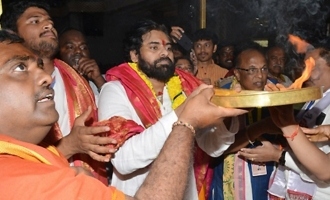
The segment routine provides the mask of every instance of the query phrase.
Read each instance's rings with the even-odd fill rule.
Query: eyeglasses
[[[236,68],[236,69],[245,71],[248,73],[246,74],[252,75],[256,75],[259,71],[263,74],[267,74],[268,72],[268,68],[266,67],[262,67],[264,68],[251,68],[247,69],[241,68]]]

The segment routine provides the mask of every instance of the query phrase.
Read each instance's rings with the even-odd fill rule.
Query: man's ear
[[[138,61],[138,55],[136,51],[137,50],[131,50],[130,53],[130,57],[132,61],[132,62],[137,63]]]
[[[238,71],[238,69],[234,69],[234,74],[238,82],[239,80],[240,82],[240,75]]]
[[[217,45],[215,44],[213,49],[213,53],[215,53],[217,49]]]

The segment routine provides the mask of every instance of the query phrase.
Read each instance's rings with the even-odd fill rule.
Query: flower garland
[[[172,102],[172,108],[175,109],[179,106],[185,101],[186,97],[183,93],[181,81],[179,77],[180,76],[175,75],[174,76],[170,78],[170,80],[166,83],[169,95]],[[131,68],[137,73],[146,84],[152,92],[154,96],[155,99],[156,97],[156,95],[153,88],[152,84],[147,76],[140,70],[139,69],[136,63],[128,63]]]

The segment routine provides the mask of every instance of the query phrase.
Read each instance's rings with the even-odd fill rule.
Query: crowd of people
[[[304,87],[316,86],[323,87],[323,98],[307,102],[297,110],[293,110],[293,104],[266,108],[235,109],[216,106],[211,102],[215,86],[235,90],[238,94],[241,90],[270,91],[286,91],[298,75],[290,76],[285,69],[289,58],[282,46],[278,45],[265,48],[252,41],[242,42],[238,44],[222,41],[210,29],[200,29],[192,34],[192,48],[186,52],[179,42],[185,32],[181,27],[173,26],[169,31],[165,26],[150,20],[138,21],[127,33],[124,42],[125,62],[108,70],[105,75],[101,74],[97,61],[91,57],[87,41],[83,33],[77,29],[69,28],[58,34],[50,15],[48,5],[38,1],[14,1],[8,5],[1,16],[0,45],[0,93],[1,98],[0,145],[0,192],[3,199],[156,199],[214,200],[241,199],[253,200],[280,199],[330,199],[329,145],[330,131],[330,81],[330,51],[325,47],[310,48],[304,52],[305,59],[312,58],[316,61],[310,77],[305,83]],[[111,170],[105,167],[111,165]]]

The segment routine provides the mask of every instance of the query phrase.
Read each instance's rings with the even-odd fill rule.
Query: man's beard
[[[42,41],[40,43],[36,43],[29,41],[27,43],[26,41],[26,46],[30,49],[36,54],[40,57],[43,58],[51,58],[55,55],[58,50],[58,43],[55,42],[53,43]]]
[[[138,67],[139,65],[140,70],[146,74],[149,78],[152,78],[165,83],[168,82],[171,77],[173,77],[175,71],[175,67],[173,62],[168,57],[155,60],[152,65],[139,56]],[[160,62],[164,62],[162,61],[168,61],[168,64],[160,64]]]

